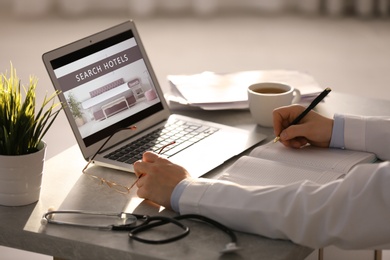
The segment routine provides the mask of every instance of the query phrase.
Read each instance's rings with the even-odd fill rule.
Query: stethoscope
[[[190,228],[179,221],[185,219],[194,219],[202,221],[211,225],[227,234],[230,238],[230,242],[226,244],[224,248],[219,252],[224,253],[234,252],[240,249],[237,245],[237,238],[234,232],[224,225],[214,220],[204,216],[196,214],[188,214],[176,216],[172,218],[163,216],[149,216],[123,212],[117,213],[110,213],[92,212],[69,210],[60,210],[56,211],[48,209],[50,210],[42,216],[41,223],[42,225],[51,224],[66,225],[71,226],[92,228],[101,230],[124,231],[129,231],[129,237],[134,240],[144,243],[151,244],[161,244],[173,242],[186,237],[190,232]],[[94,217],[98,216],[109,217],[115,217],[119,219],[118,223],[106,225],[94,225],[73,223],[73,222],[58,221],[54,219],[55,215],[65,215],[67,214],[75,214]],[[149,239],[138,236],[143,232],[166,224],[172,224],[177,226],[181,232],[171,236],[172,237],[156,240]],[[142,222],[139,224],[136,222]]]

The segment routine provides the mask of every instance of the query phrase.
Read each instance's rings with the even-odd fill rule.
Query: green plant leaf
[[[39,144],[54,122],[62,108],[62,103],[56,103],[56,98],[60,92],[57,91],[48,97],[46,95],[42,104],[38,107],[36,103],[36,88],[38,81],[36,77],[30,75],[29,85],[26,87],[22,85],[11,62],[10,76],[8,78],[6,73],[1,74],[0,87],[0,154],[7,155],[18,155],[31,153],[37,151]]]

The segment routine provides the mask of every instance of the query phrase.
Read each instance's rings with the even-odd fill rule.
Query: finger
[[[137,193],[138,197],[146,199],[150,199],[151,194],[152,195],[150,191],[150,185],[149,185],[145,182],[149,181],[147,180],[148,176],[144,176],[140,178],[137,183],[137,188],[138,186]]]
[[[140,175],[136,181],[136,186],[139,188],[143,187],[144,185],[145,176],[144,175]]]
[[[152,163],[156,161],[159,157],[159,155],[151,151],[148,151],[144,153],[142,159],[143,161]]]
[[[148,169],[148,165],[147,165],[148,163],[140,161],[136,161],[133,165],[135,175],[138,177],[141,177],[139,176],[147,174],[148,170],[146,169]]]
[[[299,124],[298,125],[294,125],[290,126],[282,131],[280,135],[280,139],[284,141],[291,140],[298,137],[307,137],[308,126],[307,125]]]
[[[300,105],[289,105],[291,106],[286,106],[280,107],[274,110],[273,113],[273,117],[274,135],[279,136],[284,129],[288,127],[293,120],[304,110],[304,107]]]
[[[275,136],[279,136],[283,129],[282,126],[282,122],[283,120],[279,111],[275,110],[273,112],[273,122],[274,134]]]
[[[307,139],[302,137],[299,137],[297,138],[285,141],[280,140],[281,143],[287,147],[294,148],[300,148],[308,143],[308,141]]]
[[[141,198],[148,199],[147,196],[147,195],[144,190],[143,188],[138,188],[137,192],[137,196]]]
[[[282,107],[275,109],[273,112],[273,118],[274,134],[278,137],[285,127],[288,118],[288,114],[289,110],[288,111],[287,107]]]
[[[308,143],[308,140],[307,139],[302,137],[297,137],[299,138],[296,138],[292,140],[291,141],[291,147],[296,148],[296,149],[300,148]]]

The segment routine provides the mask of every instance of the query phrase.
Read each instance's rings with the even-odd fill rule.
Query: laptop
[[[150,150],[160,153],[173,162],[185,167],[194,178],[203,175],[232,157],[239,154],[263,140],[267,136],[237,128],[171,113],[133,21],[128,21],[121,24],[79,40],[43,54],[42,58],[47,71],[56,90],[60,91],[59,98],[64,105],[64,111],[85,160],[92,160],[95,164],[116,169],[133,172],[133,162],[141,157],[143,152]]]

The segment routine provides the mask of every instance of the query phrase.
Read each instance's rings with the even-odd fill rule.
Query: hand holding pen
[[[332,89],[327,88],[305,109],[304,107],[297,105],[282,107],[275,110],[273,114],[274,122],[274,131],[277,138],[275,138],[274,142],[280,141],[285,145],[291,147],[298,148],[309,143],[316,146],[325,147],[329,146],[333,124],[333,120],[322,116],[312,110]]]

